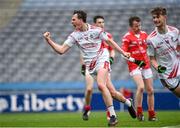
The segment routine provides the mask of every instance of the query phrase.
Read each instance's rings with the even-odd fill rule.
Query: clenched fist
[[[49,39],[51,36],[50,32],[45,32],[43,35],[45,39]]]

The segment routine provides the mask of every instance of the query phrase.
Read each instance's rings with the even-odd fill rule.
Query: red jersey
[[[114,49],[103,40],[102,42],[102,46],[103,48],[107,48],[109,50],[107,51],[112,51]],[[109,33],[107,33],[107,36],[112,39],[112,35]]]
[[[135,35],[135,33],[131,31],[129,31],[129,32],[125,34],[122,40],[122,49],[127,52],[131,53],[131,56],[137,60],[143,60],[146,64],[146,66],[142,68],[146,69],[150,68],[150,61],[147,54],[147,45],[146,40],[147,36],[148,36],[146,32],[142,31],[140,31],[139,35]],[[138,67],[135,63],[128,61],[127,60],[128,67],[130,72]]]

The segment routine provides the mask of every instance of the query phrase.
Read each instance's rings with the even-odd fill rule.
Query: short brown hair
[[[85,24],[86,22],[87,15],[86,12],[85,12],[82,10],[74,10],[73,14],[77,14],[78,18],[78,19],[82,19]]]
[[[167,13],[166,8],[162,7],[156,7],[152,9],[151,12],[152,15],[167,15]]]
[[[98,19],[103,19],[104,21],[104,17],[100,15],[96,15],[98,16],[94,16],[93,20],[95,24],[97,20]]]
[[[141,22],[141,19],[137,16],[133,16],[129,18],[129,26],[132,27],[134,21],[139,22]]]

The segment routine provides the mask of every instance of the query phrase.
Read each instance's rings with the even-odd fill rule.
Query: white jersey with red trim
[[[108,36],[107,36],[106,32],[104,32],[101,28],[87,24],[88,26],[88,30],[86,31],[75,31],[70,34],[67,39],[64,43],[71,47],[75,44],[76,45],[77,45],[80,50],[84,61],[87,67],[88,66],[90,68],[94,66],[95,66],[95,62],[97,62],[98,58],[103,55],[103,59],[105,57],[108,62],[109,58],[109,52],[106,51],[102,46],[102,42],[103,40],[107,41],[108,40]]]
[[[180,46],[180,36],[179,31],[177,28],[166,25],[168,32],[164,34],[160,34],[157,30],[157,28],[149,35],[147,40],[148,46],[148,55],[150,56],[154,56],[156,59],[158,64],[166,67],[167,69],[165,73],[159,74],[160,79],[167,79],[174,78],[178,76],[180,76],[180,54],[176,49],[179,44]]]

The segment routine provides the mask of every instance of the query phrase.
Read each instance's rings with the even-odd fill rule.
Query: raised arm
[[[67,49],[71,48],[66,44],[64,44],[60,45],[56,43],[51,39],[51,35],[50,32],[45,32],[43,35],[48,44],[49,44],[54,50],[55,51],[61,55],[65,53],[67,51],[69,50]]]

